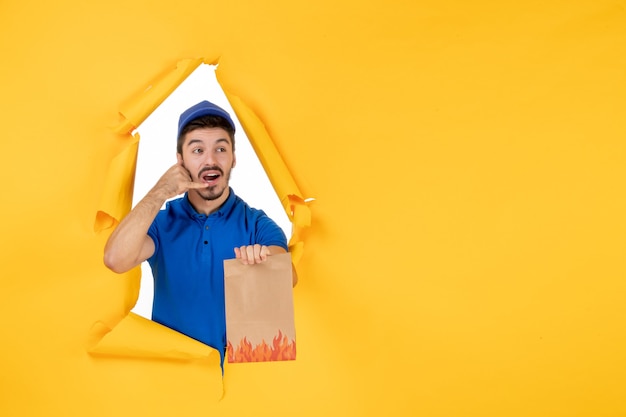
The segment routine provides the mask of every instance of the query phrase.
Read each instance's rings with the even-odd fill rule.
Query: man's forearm
[[[128,271],[141,263],[151,255],[154,247],[150,250],[147,234],[149,228],[166,199],[162,193],[155,189],[153,189],[145,196],[127,216],[123,219],[110,236],[105,246],[104,253],[104,262],[107,267],[116,272],[121,273]]]

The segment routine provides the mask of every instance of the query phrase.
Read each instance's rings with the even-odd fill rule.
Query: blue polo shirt
[[[262,211],[250,207],[230,189],[229,197],[217,211],[208,216],[197,213],[190,203],[187,194],[166,204],[166,208],[160,211],[149,229],[148,234],[154,241],[155,251],[152,257],[148,259],[154,278],[154,296],[152,316],[153,320],[219,350],[223,361],[226,343],[223,260],[235,258],[234,247],[256,244],[281,246],[287,250],[287,239],[281,228]]]

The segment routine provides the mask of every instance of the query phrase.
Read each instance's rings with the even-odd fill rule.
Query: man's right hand
[[[194,182],[189,171],[184,166],[179,154],[178,161],[164,173],[156,184],[119,224],[109,237],[104,252],[104,263],[110,269],[118,273],[123,273],[135,267],[154,254],[155,246],[153,240],[147,233],[150,226],[162,206],[166,201],[191,189],[207,188],[208,184]]]
[[[159,193],[166,200],[186,192],[191,189],[199,189],[208,187],[208,185],[203,183],[194,182],[189,171],[184,166],[179,154],[177,163],[168,169],[161,177],[155,186],[154,191]]]

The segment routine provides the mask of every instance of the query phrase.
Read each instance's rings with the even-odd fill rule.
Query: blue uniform
[[[168,202],[165,209],[159,212],[148,232],[155,245],[155,253],[148,260],[153,272],[154,282],[153,320],[219,350],[223,361],[226,343],[226,334],[224,296],[224,279],[223,260],[235,258],[234,248],[246,245],[259,244],[269,246],[276,245],[287,249],[287,239],[281,228],[262,211],[250,207],[231,190],[229,196],[220,209],[208,216],[197,213],[186,196]]]

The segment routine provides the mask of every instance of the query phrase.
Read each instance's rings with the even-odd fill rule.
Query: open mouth
[[[222,175],[220,170],[218,169],[212,169],[210,170],[206,170],[200,173],[199,176],[201,180],[205,183],[210,184],[215,182],[218,181],[221,176]]]

